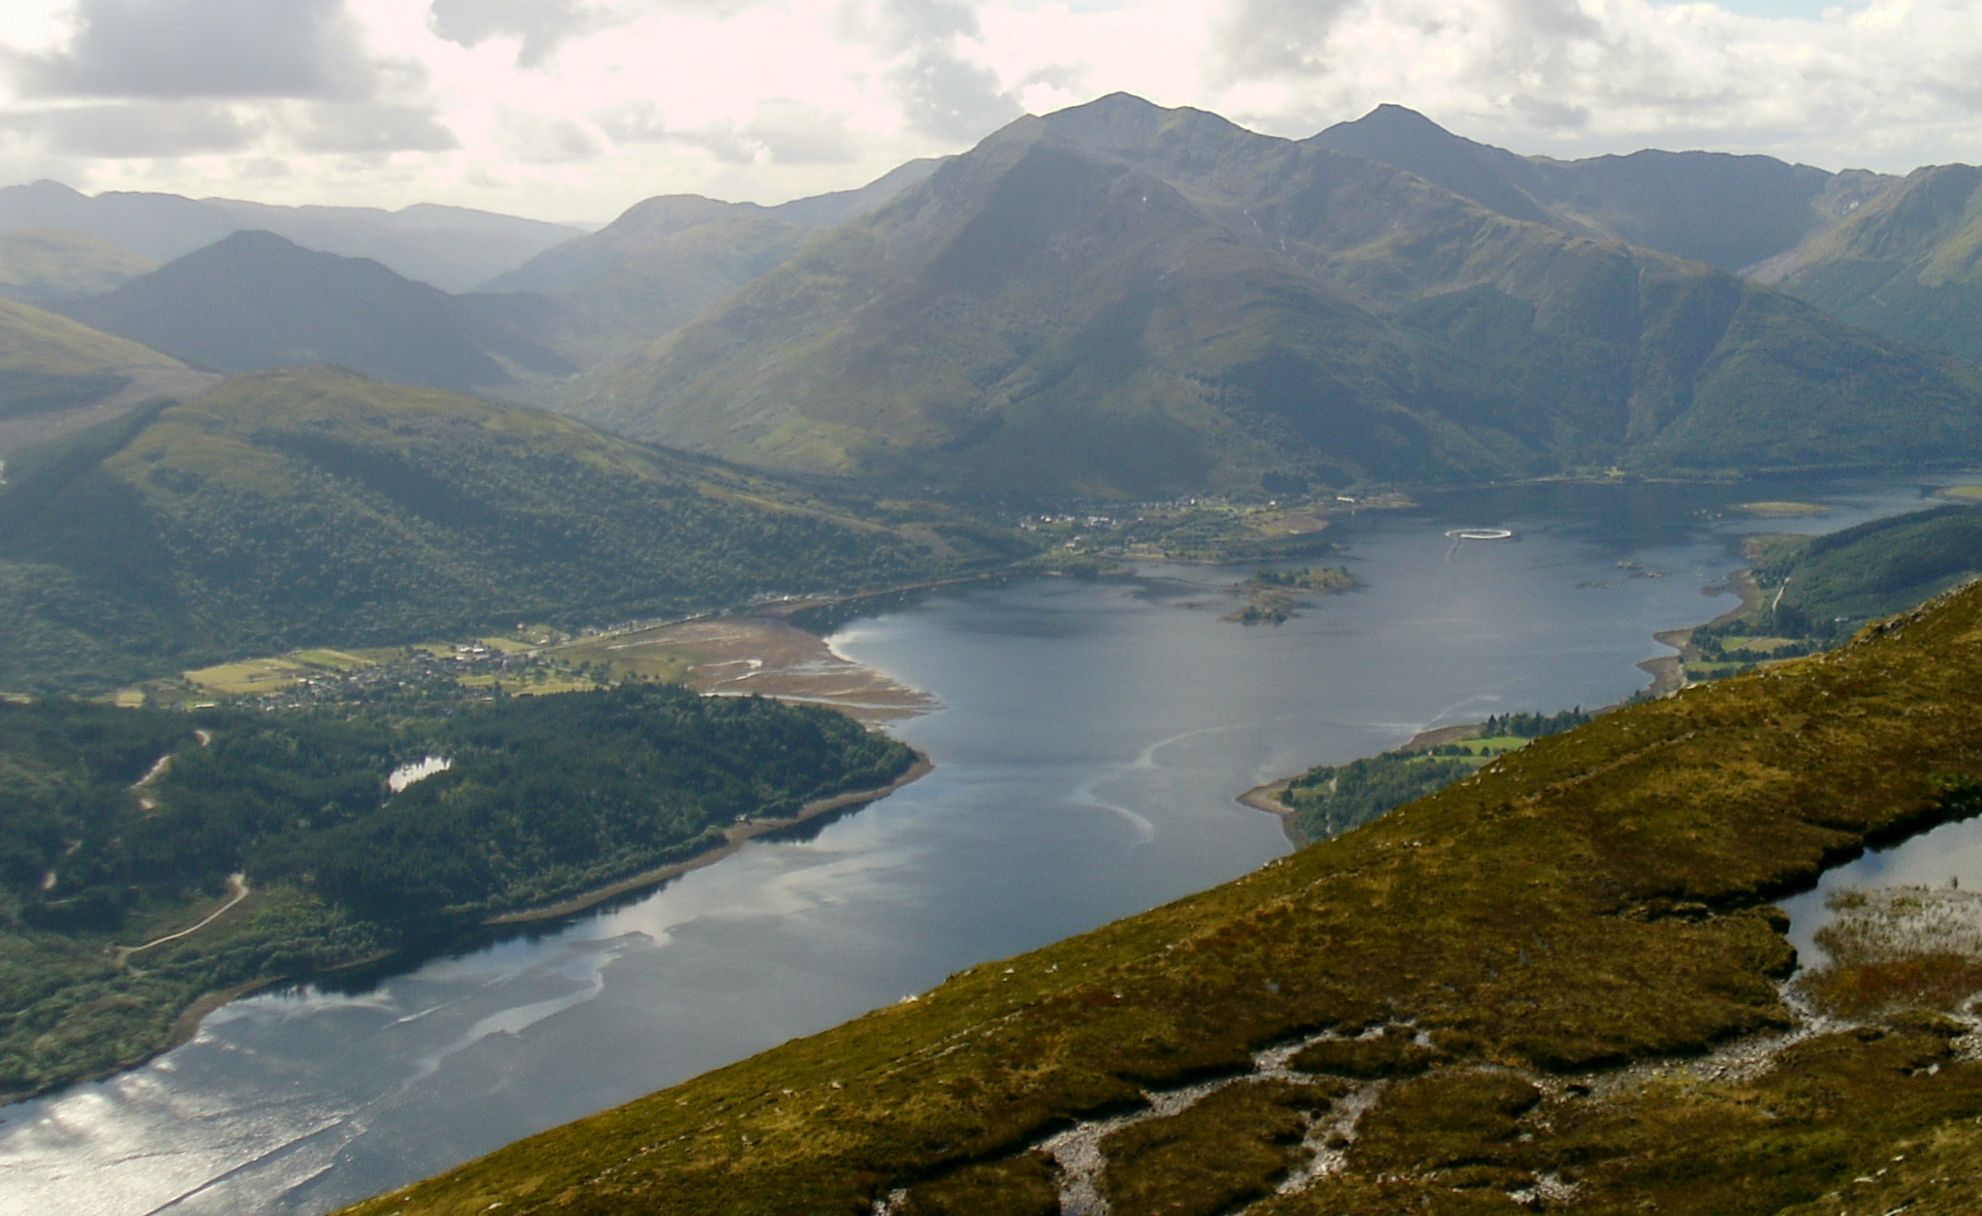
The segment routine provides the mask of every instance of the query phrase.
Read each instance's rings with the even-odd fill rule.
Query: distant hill
[[[1524,156],[1454,135],[1420,114],[1400,106],[1385,104],[1361,119],[1334,125],[1308,140],[1311,144],[1392,164],[1511,218],[1549,223],[1578,234],[1607,237],[1735,271],[1780,254],[1850,214],[1856,206],[1892,185],[1893,178],[1858,171],[1833,173],[1764,156],[1651,150],[1571,161]]]
[[[157,267],[158,262],[84,233],[60,229],[23,229],[0,233],[0,295],[34,304],[101,294]]]
[[[99,328],[139,341],[193,363],[223,371],[251,371],[319,363],[338,364],[380,379],[459,390],[498,385],[511,379],[514,368],[558,373],[571,366],[519,327],[430,286],[403,278],[377,263],[306,250],[272,233],[242,231],[166,265],[107,294],[63,305],[66,313]]]
[[[818,230],[847,222],[880,206],[935,171],[938,161],[917,159],[860,189],[801,199],[774,207],[725,202],[692,195],[660,196],[636,204],[602,230],[572,238],[487,283],[486,293],[534,293],[555,298],[570,311],[562,320],[564,346],[586,362],[621,355],[666,336],[753,279],[788,259]]]
[[[75,321],[23,304],[0,299],[0,462],[20,448],[106,419],[153,396],[181,396],[204,389],[213,378],[192,372],[174,359],[133,342],[91,329]]]
[[[462,208],[420,204],[396,211],[339,207],[286,207],[224,199],[194,200],[171,194],[110,192],[91,197],[52,181],[0,189],[0,232],[28,228],[56,228],[83,232],[156,261],[171,261],[235,232],[250,229],[273,231],[309,249],[377,260],[400,274],[451,291],[465,291],[576,234],[577,228]]]
[[[1871,200],[1842,222],[1755,271],[1761,277],[1849,322],[1890,338],[1982,361],[1982,169],[1962,164],[1919,169],[1892,189]]]
[[[1157,495],[1303,478],[1325,483],[1467,480],[1615,465],[1698,470],[1906,461],[1977,451],[1982,442],[1982,374],[1851,331],[1806,305],[1694,262],[1507,216],[1385,163],[1251,133],[1203,111],[1167,110],[1121,95],[1004,129],[877,212],[828,233],[691,325],[615,370],[573,410],[613,430],[752,463],[986,495]]]
[[[778,482],[604,436],[568,419],[316,369],[238,377],[190,406],[154,406],[9,461],[0,520],[0,690],[72,684],[98,688],[244,653],[272,653],[307,643],[362,645],[406,642],[528,620],[573,625],[731,605],[768,591],[816,591],[891,583],[949,567],[955,557],[935,541],[917,541]]]

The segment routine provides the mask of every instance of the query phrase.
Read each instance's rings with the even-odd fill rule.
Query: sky
[[[679,192],[766,203],[860,185],[910,158],[959,152],[1011,120],[1127,90],[1166,106],[1198,106],[1261,132],[1298,139],[1387,102],[1413,107],[1454,132],[1525,153],[1572,157],[1657,147],[1763,153],[1818,166],[1902,172],[1926,163],[1982,162],[1982,0],[1718,0],[1717,4],[1615,0],[0,0],[0,185],[51,178],[89,192],[134,189],[279,202],[379,206],[440,202],[555,220],[605,221],[644,197]]]

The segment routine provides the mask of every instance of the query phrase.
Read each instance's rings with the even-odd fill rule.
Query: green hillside
[[[1921,169],[1829,231],[1824,232],[1762,272],[1786,289],[1848,322],[1887,337],[1982,361],[1982,168],[1956,165]]]
[[[1982,807],[1982,722],[1970,711],[1982,660],[1982,591],[1963,592],[1839,652],[1616,711],[1565,735],[1536,741],[1444,791],[1227,885],[1037,952],[964,970],[920,997],[514,1146],[355,1212],[1050,1213],[1103,1196],[1117,1213],[1651,1211],[1695,1214],[1969,1212],[1982,1203],[1982,1068],[1971,1048],[1982,960],[1931,936],[1911,946],[1838,943],[1843,961],[1784,987],[1795,960],[1770,901],[1870,840]]]
[[[909,770],[914,753],[834,712],[750,698],[705,698],[678,687],[629,685],[608,691],[464,702],[393,699],[308,713],[126,710],[74,702],[0,703],[0,1095],[20,1095],[132,1064],[165,1045],[183,1010],[203,994],[356,962],[392,950],[419,950],[493,914],[531,908],[720,848],[741,819],[790,819],[809,801],[879,789]],[[400,788],[387,775],[432,756],[447,766]]]
[[[1774,584],[1785,584],[1774,614],[1782,629],[1851,630],[1868,619],[1896,613],[1982,570],[1982,510],[1959,504],[1868,523],[1810,540],[1788,561],[1765,573]]]
[[[27,229],[0,232],[0,295],[28,302],[44,302],[100,294],[155,268],[158,262],[87,234],[59,229]]]
[[[0,299],[0,424],[37,415],[61,413],[92,404],[128,386],[135,375],[183,369],[176,360],[136,343],[97,331],[70,320],[22,303]]]
[[[620,366],[572,409],[610,429],[751,463],[982,495],[1150,497],[1208,489],[1255,489],[1275,475],[1331,484],[1473,480],[1617,465],[1684,471],[1918,461],[1982,446],[1982,373],[1853,332],[1803,304],[1695,263],[1504,216],[1387,164],[1249,133],[1213,115],[1116,97],[1004,129],[880,211],[827,234],[702,318]]]
[[[774,481],[610,438],[556,416],[500,408],[449,394],[381,385],[343,372],[307,370],[237,378],[192,405],[157,406],[11,461],[0,497],[0,625],[11,642],[0,654],[0,688],[111,685],[224,658],[318,644],[395,644],[531,620],[576,625],[736,604],[760,593],[876,586],[947,568],[956,556]]]

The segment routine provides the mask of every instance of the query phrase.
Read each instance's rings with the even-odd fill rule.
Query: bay
[[[612,1105],[933,986],[953,970],[1065,937],[1245,873],[1290,848],[1277,819],[1234,803],[1248,787],[1311,765],[1373,754],[1427,728],[1503,712],[1612,704],[1646,685],[1637,663],[1667,652],[1651,634],[1704,621],[1735,601],[1703,592],[1739,566],[1738,539],[1748,531],[1825,531],[1921,506],[1925,487],[1868,481],[1739,486],[1543,486],[1436,496],[1415,510],[1366,512],[1336,525],[1362,589],[1325,599],[1278,628],[1226,622],[1240,570],[1150,565],[1129,579],[1039,580],[949,594],[841,629],[832,645],[934,696],[942,708],[892,728],[936,762],[934,774],[875,804],[786,838],[757,840],[726,860],[608,909],[354,985],[305,984],[231,1003],[207,1018],[193,1041],[132,1072],[0,1111],[0,1211],[174,1213],[325,1210],[419,1178],[533,1132]],[[1759,499],[1824,502],[1825,515],[1759,521],[1729,509]],[[1459,528],[1508,529],[1507,540],[1460,540],[1446,534]]]

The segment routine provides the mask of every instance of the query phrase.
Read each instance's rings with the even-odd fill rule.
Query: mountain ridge
[[[1982,372],[1854,333],[1800,303],[1674,257],[1499,214],[1385,162],[1251,133],[1204,111],[1167,110],[1121,94],[1043,118],[1019,119],[876,212],[826,235],[700,318],[603,374],[568,409],[610,428],[738,460],[817,473],[872,476],[969,495],[1144,497],[1246,486],[1274,473],[1332,485],[1473,480],[1630,463],[1665,470],[1874,464],[1977,445]],[[1902,443],[1903,425],[1869,425],[1858,416],[1869,406],[1920,424],[1932,437]]]

